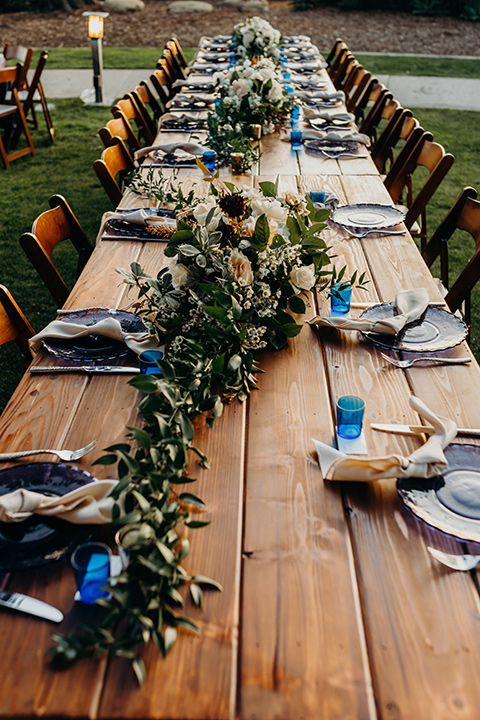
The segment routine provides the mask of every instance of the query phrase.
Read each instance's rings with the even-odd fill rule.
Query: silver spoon
[[[383,236],[394,235],[404,235],[406,231],[392,230],[384,230],[376,228],[374,229],[363,230],[358,232],[350,230],[345,227],[346,232],[353,237],[358,238],[362,238],[369,234],[373,233],[377,233]]]
[[[441,563],[452,569],[462,571],[468,571],[476,567],[480,562],[480,556],[471,555],[467,554],[463,555],[457,555],[446,553],[431,547],[427,545],[427,549],[434,558]]]
[[[425,356],[421,356],[410,359],[401,360],[396,358],[393,358],[382,352],[381,351],[381,356],[386,360],[398,368],[405,369],[411,367],[414,363],[421,362],[429,362],[433,364],[463,364],[471,362],[471,357],[455,358],[444,358],[432,356],[433,357]]]

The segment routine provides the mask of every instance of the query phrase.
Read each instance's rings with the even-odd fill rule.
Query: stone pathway
[[[378,79],[385,84],[404,107],[452,109],[480,111],[480,79],[465,79],[384,75],[378,75]],[[91,70],[45,70],[42,77],[42,83],[48,99],[81,97],[82,92],[93,87],[93,75]],[[110,107],[114,101],[133,89],[140,81],[149,77],[152,69],[139,69],[135,70],[103,70],[104,103]]]

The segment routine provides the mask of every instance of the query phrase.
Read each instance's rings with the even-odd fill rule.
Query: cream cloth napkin
[[[0,497],[0,522],[21,522],[34,514],[50,517],[54,516],[67,521],[78,524],[104,524],[112,522],[112,511],[115,501],[109,496],[117,484],[117,480],[100,480],[76,489],[60,497],[53,497],[21,488]]]
[[[329,191],[325,191],[325,201],[322,203],[318,202],[314,202],[313,204],[316,210],[324,209],[328,209],[332,210],[336,208],[339,204],[339,200],[334,193]]]
[[[173,120],[179,124],[192,122],[197,123],[201,121],[201,119],[193,115],[186,113],[172,113],[165,113],[160,119],[159,125],[161,130],[164,123],[168,121]]]
[[[198,74],[202,74],[205,70],[210,71],[222,71],[228,69],[229,65],[229,62],[221,63],[214,63],[216,64],[206,62],[204,63],[196,63],[190,67],[190,73]]]
[[[113,317],[103,319],[96,323],[91,325],[85,325],[55,320],[50,323],[36,335],[29,339],[29,345],[33,355],[37,352],[41,344],[42,339],[47,337],[65,339],[72,339],[88,335],[102,335],[124,343],[133,351],[138,354],[144,351],[158,348],[158,341],[155,336],[151,335],[146,331],[137,333],[125,333],[122,328],[120,321]]]
[[[113,212],[108,216],[108,220],[117,219],[136,225],[143,226],[150,224],[156,224],[160,223],[176,229],[176,220],[172,218],[163,217],[156,214],[152,214],[148,208],[139,208],[131,213],[121,212]]]
[[[314,109],[307,106],[304,106],[302,109],[303,115],[305,120],[316,119],[322,119],[328,121],[332,121],[337,120],[341,122],[349,123],[353,123],[355,121],[355,117],[352,113],[340,112],[340,113]]]
[[[399,314],[393,317],[379,320],[372,320],[365,318],[353,318],[349,316],[315,316],[308,324],[319,326],[330,326],[338,329],[349,330],[365,331],[388,335],[396,335],[404,328],[406,324],[418,319],[427,308],[429,301],[428,291],[424,288],[420,288],[415,290],[401,291],[396,295],[396,306]]]
[[[295,96],[302,100],[306,101],[313,100],[326,100],[345,101],[345,93],[342,91],[331,92],[323,90],[311,91],[303,91],[299,90],[294,92]]]
[[[354,141],[367,146],[367,148],[370,144],[370,140],[368,136],[362,133],[349,133],[342,135],[335,131],[327,132],[319,130],[308,129],[306,130],[302,130],[302,141],[312,139],[319,139],[334,143],[349,141]],[[290,133],[287,133],[287,135],[282,137],[282,141],[290,141]]]
[[[203,79],[201,75],[198,75],[193,77],[186,80],[180,79],[176,80],[173,84],[173,87],[194,86],[196,85],[201,86],[204,90],[208,90],[213,89],[213,80],[207,80]],[[208,85],[208,88],[202,87]]]
[[[384,478],[415,477],[427,478],[441,474],[447,469],[448,464],[443,451],[452,442],[456,435],[457,427],[453,420],[436,415],[418,398],[413,395],[410,399],[410,405],[415,410],[434,427],[435,433],[431,435],[424,445],[416,450],[410,456],[394,455],[373,458],[352,456],[348,456],[321,442],[313,440],[324,479],[334,481],[372,481]]]
[[[146,147],[136,151],[134,155],[135,159],[139,159],[155,151],[160,151],[167,155],[176,153],[177,149],[197,156],[202,156],[209,148],[193,143],[181,143],[174,143],[164,144]]]
[[[182,93],[177,93],[171,100],[167,101],[166,106],[167,108],[178,107],[182,107],[199,106],[199,103],[204,103],[208,106],[213,104],[214,100],[213,96],[210,94],[197,93],[193,95],[190,95]],[[199,109],[204,109],[202,104]]]

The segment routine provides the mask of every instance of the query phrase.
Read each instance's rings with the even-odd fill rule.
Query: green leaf
[[[189,244],[183,244],[179,246],[179,250],[184,256],[188,257],[192,257],[198,254],[199,250],[193,246]]]
[[[135,657],[132,662],[132,667],[137,679],[140,688],[143,684],[145,679],[146,672],[145,667],[143,660],[139,657]]]
[[[164,635],[165,647],[165,652],[168,653],[168,652],[175,642],[177,638],[177,632],[176,627],[168,626],[165,631]]]
[[[208,521],[186,520],[185,523],[186,526],[192,529],[199,529],[207,526],[211,523]]]
[[[190,421],[183,413],[179,413],[178,418],[179,422],[183,435],[188,442],[192,441],[194,437],[194,427]]]
[[[191,631],[199,636],[203,635],[197,625],[187,618],[183,617],[176,617],[174,623],[175,621],[175,626],[184,628]]]
[[[264,196],[276,198],[278,194],[278,177],[277,182],[273,183],[269,181],[264,181],[259,183],[259,187],[260,187]]]
[[[212,579],[202,575],[196,575],[192,577],[192,581],[199,584],[208,586],[216,589],[222,592],[223,588],[218,582]]]
[[[301,331],[303,326],[295,323],[289,323],[287,324],[282,325],[282,330],[288,338],[289,337],[294,337],[298,335]]]
[[[190,591],[193,601],[197,607],[201,609],[202,607],[203,592],[199,586],[193,583],[191,584],[190,585]]]
[[[191,493],[184,492],[179,495],[179,499],[183,502],[205,509],[207,507],[203,501],[195,495]]]
[[[304,314],[306,311],[306,307],[304,301],[300,297],[296,296],[291,296],[288,301],[289,307],[291,311],[297,314]]]
[[[216,319],[220,321],[228,320],[227,310],[223,308],[216,306],[204,306],[203,309],[205,313]]]
[[[295,217],[288,216],[286,224],[290,234],[290,239],[292,244],[297,244],[301,240],[302,234],[298,223]]]
[[[131,435],[138,445],[146,449],[150,448],[152,442],[149,433],[142,429],[135,427],[131,427],[127,426],[127,428],[130,432]]]
[[[253,239],[257,241],[261,245],[267,245],[270,235],[270,229],[268,221],[266,216],[263,214],[258,217],[255,225],[255,229],[253,235]]]

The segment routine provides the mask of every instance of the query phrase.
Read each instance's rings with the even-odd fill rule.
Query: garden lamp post
[[[102,77],[103,67],[102,40],[104,32],[104,19],[110,14],[105,12],[85,12],[81,15],[88,17],[88,32],[91,42],[93,64],[95,97],[95,101],[98,105],[103,103],[103,94]]]

